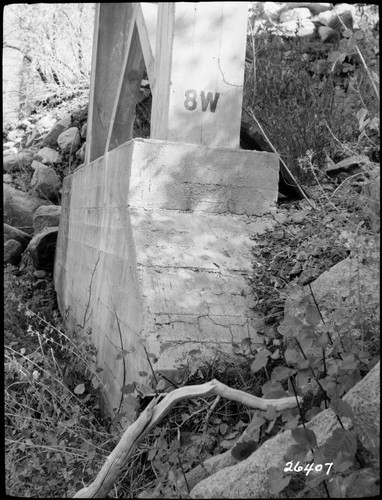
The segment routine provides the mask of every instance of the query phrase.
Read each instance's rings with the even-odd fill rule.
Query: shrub
[[[14,496],[59,497],[71,496],[93,477],[108,454],[108,446],[113,444],[99,409],[97,375],[92,366],[95,352],[88,340],[81,335],[77,339],[67,337],[55,324],[59,325],[58,317],[52,285],[48,285],[43,293],[34,289],[33,271],[28,265],[24,275],[10,266],[6,266],[4,279],[5,297],[5,445],[6,489],[8,494]]]
[[[380,82],[377,75],[378,63],[374,53],[378,50],[378,39],[371,29],[367,32],[343,30],[341,40],[333,44],[324,43],[320,40],[307,41],[302,37],[292,37],[288,38],[273,34],[267,24],[260,27],[256,26],[256,14],[251,20],[248,45],[254,48],[254,60],[246,64],[243,107],[247,110],[249,115],[254,114],[276,149],[291,171],[302,179],[308,180],[309,176],[298,168],[297,159],[305,155],[307,149],[315,152],[316,167],[322,168],[327,155],[337,161],[335,153],[339,143],[351,143],[357,140],[359,133],[356,115],[360,108],[366,108],[373,117],[379,117],[379,99],[374,91]],[[361,61],[359,46],[363,49],[367,62]],[[367,65],[368,61],[373,65],[371,71]]]

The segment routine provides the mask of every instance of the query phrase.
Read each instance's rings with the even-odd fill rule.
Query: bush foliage
[[[297,160],[305,155],[306,151],[311,150],[315,152],[315,166],[323,168],[327,155],[335,161],[343,159],[343,145],[357,143],[359,134],[357,116],[360,109],[367,110],[369,117],[379,122],[379,99],[374,91],[379,84],[379,34],[369,26],[363,31],[342,30],[342,36],[334,43],[324,43],[319,39],[307,41],[304,37],[283,37],[272,32],[273,24],[265,22],[259,26],[258,18],[259,12],[255,11],[250,21],[248,44],[254,57],[253,61],[247,61],[244,92],[244,108],[249,114],[253,113],[256,117],[279,154],[292,172],[304,178],[304,172],[299,169]],[[368,147],[379,148],[379,144],[369,142]]]

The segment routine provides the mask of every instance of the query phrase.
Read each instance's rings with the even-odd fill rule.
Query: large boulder
[[[3,157],[3,171],[7,172],[14,171],[18,171],[30,167],[32,163],[33,159],[33,154],[31,151],[25,150],[21,152],[16,154],[9,154]]]
[[[190,492],[191,498],[268,498],[275,497],[270,493],[269,480],[269,468],[275,468],[282,471],[285,467],[285,461],[284,457],[289,447],[296,444],[290,429],[267,441],[246,459],[232,466],[226,467],[198,483]],[[349,418],[342,417],[341,420],[345,428],[357,431],[368,440],[368,444],[375,448],[379,447],[380,425],[380,362],[368,373],[368,375],[349,391],[343,398],[352,408],[354,415],[354,425]],[[317,438],[317,445],[322,446],[335,430],[341,427],[335,414],[331,409],[327,409],[315,416],[311,421],[306,424],[307,428],[313,430]],[[322,496],[321,487],[316,487],[312,498],[318,498]]]
[[[81,140],[80,133],[77,127],[72,127],[67,130],[63,132],[58,136],[57,143],[63,154],[75,154],[79,149],[81,144]]]
[[[47,227],[32,238],[26,250],[32,258],[33,264],[36,270],[53,271],[56,246],[58,231],[58,227]]]
[[[14,239],[10,239],[4,243],[4,264],[9,264],[17,266],[20,262],[23,251],[23,245]]]
[[[20,191],[7,184],[3,184],[3,207],[4,213],[3,215],[5,223],[23,230],[29,234],[33,234],[33,215],[37,208],[42,205],[46,205],[50,203],[48,200],[43,200],[32,194]]]
[[[34,214],[33,219],[34,233],[35,235],[40,232],[47,227],[52,227],[59,226],[60,219],[61,213],[61,206],[53,205],[45,205],[47,206],[42,206],[37,209]]]
[[[351,291],[356,291],[359,286],[365,296],[377,288],[379,283],[378,270],[361,263],[355,258],[348,257],[320,275],[316,280],[310,283],[310,287],[324,320],[328,320],[333,311],[331,304],[341,303],[343,308],[349,306],[349,301],[351,301]],[[307,285],[303,289],[299,288],[292,288],[286,300],[284,308],[284,315],[286,319],[281,322],[287,321],[287,316],[291,316],[296,317],[307,324],[305,319],[306,305],[307,301],[314,304],[311,292]]]
[[[54,125],[44,139],[42,143],[42,147],[48,146],[54,148],[58,146],[57,140],[60,134],[66,130],[71,126],[71,115],[69,114],[63,118],[55,123]]]
[[[3,225],[4,239],[4,243],[5,243],[10,240],[14,240],[18,242],[22,245],[23,249],[24,250],[28,244],[31,239],[31,236],[24,232],[5,223]]]
[[[35,166],[35,170],[31,182],[31,186],[38,196],[44,199],[52,200],[56,200],[58,196],[61,185],[62,185],[61,180],[55,171],[50,167],[40,163]]]

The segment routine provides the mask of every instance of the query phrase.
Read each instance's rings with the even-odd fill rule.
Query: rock
[[[356,12],[356,8],[355,5],[346,3],[337,3],[339,4],[335,4],[333,10],[339,14],[340,15],[344,14],[345,13],[349,13],[352,17],[354,16]]]
[[[349,176],[359,172],[363,171],[365,166],[371,163],[367,155],[356,155],[345,159],[337,163],[333,166],[328,167],[325,171],[326,174],[331,177],[334,177],[341,173],[345,173]]]
[[[13,182],[12,176],[8,174],[3,174],[3,182],[9,184]]]
[[[83,126],[87,119],[88,113],[88,106],[84,106],[86,107],[79,108],[73,111],[71,116],[72,118],[72,126],[76,126],[80,131],[82,127]]]
[[[19,124],[19,128],[26,130],[32,128],[32,126],[31,122],[27,119],[23,119]]]
[[[85,157],[86,143],[87,142],[84,142],[81,147],[77,152],[75,156],[76,156],[76,158],[80,159],[81,162],[83,162]]]
[[[33,233],[33,215],[36,209],[42,205],[46,205],[50,203],[31,194],[20,191],[7,184],[3,184],[3,198],[4,222],[14,227],[25,230],[28,234]]]
[[[290,2],[286,3],[277,5],[280,17],[284,12],[297,9],[309,9],[310,13],[315,16],[319,14],[320,12],[324,12],[332,9],[332,5],[330,3],[302,2]],[[272,3],[270,2],[266,2],[265,4]]]
[[[319,13],[317,17],[318,21],[324,25],[331,28],[339,33],[344,30],[343,26],[341,22],[338,18],[338,15],[347,28],[353,29],[353,19],[351,6],[347,3],[347,7],[342,8],[338,5],[335,6],[333,10],[328,11]]]
[[[275,2],[264,2],[263,7],[265,16],[273,20],[277,19],[282,9],[282,6]]]
[[[47,227],[32,238],[26,250],[32,258],[33,264],[36,270],[52,271],[54,267],[54,261],[56,246],[58,231],[58,227]]]
[[[37,278],[38,279],[42,279],[46,277],[47,273],[46,271],[42,270],[36,270],[35,272],[34,270],[33,276]]]
[[[7,137],[9,141],[18,142],[20,142],[25,133],[24,132],[24,131],[20,129],[10,131],[7,135]]]
[[[17,241],[13,239],[9,239],[11,240],[6,241],[4,245],[4,264],[18,265],[20,262],[23,251],[23,246]]]
[[[318,29],[318,33],[322,42],[332,42],[338,39],[339,39],[339,33],[333,29],[329,27],[325,26],[320,26]]]
[[[72,127],[67,130],[61,133],[58,137],[57,142],[63,154],[72,154],[76,153],[79,148],[81,143],[81,139],[80,134],[77,127]]]
[[[43,147],[47,146],[54,147],[58,146],[57,140],[60,134],[66,130],[71,126],[71,115],[69,114],[62,119],[56,122],[50,131],[43,140],[42,145]]]
[[[61,206],[54,205],[40,206],[35,212],[33,217],[34,235],[40,232],[47,227],[52,227],[59,226],[60,219],[61,213]]]
[[[310,284],[313,294],[323,316],[327,320],[332,311],[328,310],[324,304],[324,300],[330,298],[332,303],[342,303],[343,307],[346,307],[349,291],[360,286],[364,294],[372,293],[378,285],[378,278],[375,271],[371,268],[357,262],[357,259],[348,257],[320,275],[317,279]],[[305,311],[307,299],[313,304],[313,300],[310,292],[308,288],[302,290],[298,288],[288,294],[284,308],[284,317],[291,316],[295,316],[305,323]],[[280,326],[285,322],[285,318]]]
[[[3,151],[3,158],[10,155],[14,155],[18,153],[18,151],[16,147],[14,147],[14,143],[10,142],[7,142],[3,144],[3,148],[10,148]]]
[[[345,31],[344,30],[344,28],[343,23],[347,29],[349,29],[353,30],[353,20],[352,13],[349,11],[344,11],[340,13],[339,14],[340,19],[337,18],[339,17],[335,14],[331,20],[329,22],[328,27],[329,27],[339,32]]]
[[[42,127],[43,129],[48,130],[53,126],[55,122],[55,118],[54,117],[49,115],[45,115],[45,116],[41,118],[37,121],[36,126]]]
[[[357,259],[348,257],[320,275],[315,282],[311,284],[312,289],[316,299],[319,303],[330,294],[339,297],[345,298],[351,286],[356,287],[366,287],[373,291],[376,287],[379,281],[375,281],[376,277],[373,269],[357,262]]]
[[[40,140],[42,136],[45,132],[44,128],[40,126],[35,126],[32,131],[31,131],[25,144],[26,147],[30,147],[35,145],[36,142]]]
[[[309,215],[307,211],[301,211],[297,212],[293,212],[289,217],[289,221],[292,223],[296,224],[300,224],[304,222]]]
[[[232,466],[237,464],[239,462],[231,454],[231,448],[225,452],[218,455],[212,456],[186,473],[185,477],[187,481],[188,488],[191,489],[204,479],[211,476],[223,468]],[[258,430],[251,428],[250,424],[238,439],[236,439],[234,445],[247,442],[256,439],[255,435]],[[179,479],[177,484],[180,489],[184,489],[186,486],[184,477]],[[257,418],[255,413],[253,418]]]
[[[300,8],[293,8],[293,9],[282,12],[280,16],[280,22],[283,23],[291,21],[296,21],[308,19],[311,17],[311,13],[309,9],[307,8],[302,7]]]
[[[269,498],[275,496],[270,493],[269,482],[269,468],[274,467],[282,471],[285,466],[284,456],[290,446],[296,444],[291,434],[291,430],[287,430],[267,441],[246,459],[233,466],[223,468],[213,475],[199,482],[190,492],[191,498]],[[352,388],[343,398],[353,409],[354,417],[354,425],[346,417],[340,417],[345,428],[357,431],[368,444],[376,449],[379,445],[380,425],[380,362],[368,373],[368,375]],[[306,427],[314,431],[317,438],[318,447],[322,445],[331,435],[334,429],[341,427],[333,411],[329,409],[321,412],[305,425]],[[313,498],[322,498],[320,487],[316,488],[314,492],[310,492]]]
[[[43,148],[39,150],[35,156],[36,159],[40,161],[44,164],[51,164],[49,165],[57,164],[61,163],[63,158],[61,154],[57,151],[49,147],[43,147]]]
[[[31,186],[36,193],[40,198],[51,200],[56,200],[58,196],[59,189],[61,188],[61,181],[59,177],[56,173],[51,167],[41,164],[35,165],[35,170],[31,182]]]
[[[46,132],[48,130],[54,125],[55,120],[51,115],[47,115],[38,120],[30,134],[26,143],[26,147],[30,147],[36,142],[41,139],[41,138]]]
[[[330,22],[336,15],[332,9],[328,9],[328,10],[318,13],[317,18],[318,21],[325,26],[328,26]]]
[[[300,20],[294,21],[296,20],[292,20],[284,22],[278,25],[284,35],[289,37],[293,36],[306,37],[313,35],[315,31],[315,26],[313,22],[309,20],[304,20],[302,23]]]
[[[3,156],[3,171],[8,172],[11,170],[14,171],[18,171],[21,169],[30,167],[32,163],[33,159],[33,154],[29,151],[25,150],[19,153]]]
[[[34,170],[39,167],[42,166],[46,166],[46,165],[36,160],[34,160],[31,165],[31,169]]]
[[[80,135],[82,139],[86,139],[87,129],[87,123],[86,123],[82,126],[81,130]]]
[[[30,240],[31,240],[31,236],[24,232],[5,223],[3,224],[4,240],[4,244],[6,241],[13,240],[18,241],[22,246],[24,251],[27,246]]]

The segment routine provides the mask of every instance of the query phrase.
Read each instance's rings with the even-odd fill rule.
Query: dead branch
[[[75,494],[73,498],[105,498],[121,472],[126,466],[128,460],[137,445],[164,417],[177,403],[186,399],[214,395],[238,402],[257,409],[266,410],[268,406],[274,406],[277,411],[297,407],[297,400],[294,396],[278,399],[263,399],[239,390],[231,388],[213,378],[213,380],[204,384],[182,387],[169,393],[159,402],[160,396],[153,400],[134,423],[127,428],[119,442],[108,458],[95,479],[89,486],[82,489]],[[299,403],[303,398],[298,397]]]

